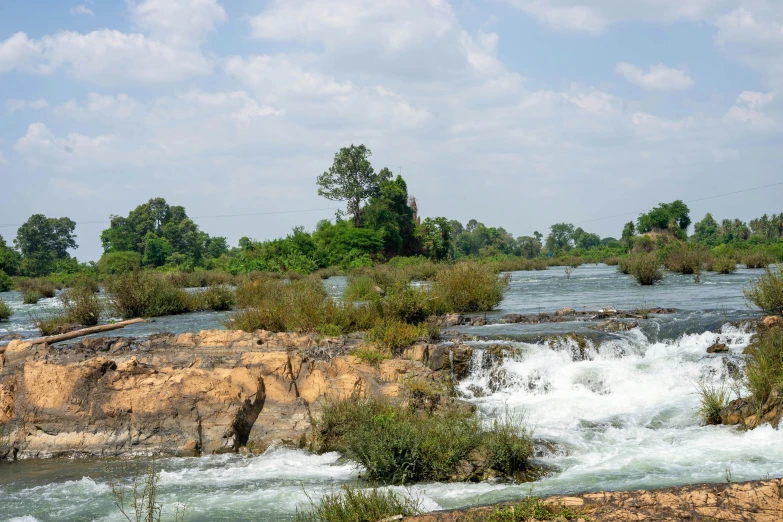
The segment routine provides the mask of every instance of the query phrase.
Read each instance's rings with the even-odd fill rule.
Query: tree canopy
[[[370,162],[371,151],[363,145],[356,146],[352,144],[348,147],[343,147],[335,154],[332,166],[317,178],[318,195],[334,201],[347,201],[347,211],[353,218],[353,224],[357,227],[361,226],[360,215],[362,202],[374,196],[378,195],[382,181],[390,179],[392,175],[388,168],[376,173]]]
[[[18,230],[14,244],[21,254],[21,272],[26,275],[36,276],[45,275],[55,270],[65,262],[72,260],[67,250],[77,248],[75,230],[76,223],[67,217],[59,218],[49,218],[42,214],[34,214]]]
[[[637,230],[640,234],[654,231],[671,230],[678,231],[679,235],[683,235],[686,231],[691,222],[689,215],[689,209],[685,203],[679,200],[669,203],[661,203],[646,214],[641,214],[637,220]]]

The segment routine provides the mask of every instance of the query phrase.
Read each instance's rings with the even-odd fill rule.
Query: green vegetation
[[[90,326],[97,325],[103,309],[103,303],[98,295],[93,289],[88,286],[77,286],[64,290],[59,297],[63,305],[65,320],[69,323],[74,323],[86,326]]]
[[[0,321],[8,320],[11,316],[13,312],[10,306],[0,297]]]
[[[722,274],[729,274],[735,272],[737,269],[737,265],[736,261],[732,258],[726,257],[717,257],[719,258],[714,258],[710,264],[708,269],[716,272]]]
[[[372,346],[363,345],[352,350],[350,354],[358,358],[366,363],[377,367],[382,361],[390,358],[389,352]]]
[[[490,266],[474,262],[463,262],[442,270],[437,274],[433,286],[433,292],[441,302],[444,310],[451,312],[475,312],[492,310],[501,302],[506,288],[510,280],[510,275],[498,276]]]
[[[755,339],[746,350],[748,357],[745,368],[744,386],[749,390],[754,401],[759,407],[764,404],[774,391],[783,391],[783,331],[778,327],[759,333]]]
[[[10,276],[7,275],[4,271],[0,270],[0,292],[7,292],[13,288],[13,281]]]
[[[641,285],[652,285],[663,279],[663,274],[660,267],[660,262],[654,253],[641,253],[634,254],[620,262],[618,267],[621,272],[633,275]]]
[[[701,405],[699,409],[699,414],[705,423],[709,425],[716,425],[721,423],[720,411],[729,403],[730,393],[729,389],[723,384],[717,385],[713,385],[703,382],[699,382],[696,386],[700,399]]]
[[[48,218],[41,214],[34,214],[18,230],[14,243],[21,255],[19,270],[23,273],[33,276],[41,276],[56,271],[70,272],[78,268],[78,263],[69,255],[68,250],[77,248],[74,235],[75,223],[68,218]]]
[[[754,284],[749,288],[745,290],[745,297],[760,309],[770,314],[783,314],[783,272],[774,272],[767,268],[766,273],[758,278]]]
[[[34,278],[32,279],[21,279],[17,281],[16,288],[24,295],[30,294],[32,295],[37,293],[38,297],[34,302],[41,298],[50,298],[55,296],[56,292],[56,287],[52,282],[44,278]]]
[[[43,297],[39,291],[30,289],[32,290],[25,290],[22,295],[23,297],[23,304],[37,304],[39,300]]]
[[[444,410],[415,411],[399,405],[375,399],[355,397],[326,404],[316,427],[317,438],[316,447],[320,451],[338,451],[366,467],[366,479],[386,484],[402,484],[424,480],[441,481],[469,479],[459,475],[458,466],[471,456],[480,455],[486,460],[488,468],[500,474],[511,476],[527,468],[532,446],[528,430],[520,424],[499,421],[489,428],[484,427],[476,412],[453,406]]]
[[[766,268],[774,262],[773,258],[765,252],[761,251],[757,251],[748,254],[743,258],[743,262],[747,268]]]
[[[419,500],[400,496],[392,491],[373,487],[367,489],[356,486],[345,485],[337,492],[329,493],[321,497],[316,504],[311,500],[310,510],[302,511],[297,510],[294,522],[375,522],[399,515],[412,516],[420,513],[421,509]]]
[[[470,519],[471,522],[508,522],[549,521],[561,521],[592,520],[586,513],[584,509],[575,509],[560,505],[547,503],[536,497],[527,497],[523,500],[510,506],[498,507],[492,512],[484,516],[480,516]]]
[[[706,248],[699,245],[684,243],[676,243],[662,250],[664,258],[664,265],[669,271],[685,274],[698,274],[710,256],[709,252]]]
[[[373,343],[384,352],[391,353],[411,345],[420,338],[426,335],[426,328],[404,322],[394,319],[387,319],[385,320],[379,320],[368,332],[368,340]]]

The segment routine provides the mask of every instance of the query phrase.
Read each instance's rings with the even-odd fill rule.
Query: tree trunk
[[[33,344],[38,344],[43,343],[52,344],[88,335],[119,329],[129,325],[144,322],[144,319],[139,318],[123,321],[112,324],[100,325],[77,330],[63,334],[45,337],[43,337],[29,341]]]

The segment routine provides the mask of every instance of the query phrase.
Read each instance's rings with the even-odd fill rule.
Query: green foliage
[[[430,293],[424,288],[418,287],[414,287],[405,282],[397,282],[392,287],[387,288],[386,295],[380,303],[382,308],[383,316],[388,318],[410,323],[419,323],[423,321],[430,315],[439,311],[434,308],[436,304]]]
[[[7,275],[4,271],[0,270],[0,292],[7,292],[13,288],[13,281],[10,276]]]
[[[367,479],[388,484],[401,484],[423,480],[441,481],[450,480],[458,473],[458,465],[475,451],[487,458],[492,468],[501,473],[513,474],[526,468],[531,453],[524,454],[522,447],[532,450],[528,430],[511,428],[504,424],[497,424],[487,429],[474,411],[457,408],[435,411],[430,409],[420,412],[380,400],[354,397],[344,400],[327,403],[317,423],[317,448],[321,451],[338,451],[362,464],[367,469]]]
[[[663,275],[658,258],[654,253],[641,253],[632,255],[620,262],[618,269],[622,272],[633,275],[641,285],[652,285],[663,279]]]
[[[0,321],[4,321],[9,319],[12,316],[13,312],[9,304],[4,300],[0,297]]]
[[[754,235],[757,235],[769,241],[779,240],[779,239],[783,238],[783,213],[775,215],[769,216],[765,214],[759,218],[750,221],[749,223],[750,229]]]
[[[10,276],[17,275],[21,259],[20,254],[16,251],[8,246],[4,238],[0,234],[0,271]]]
[[[451,266],[445,267],[439,272],[433,284],[433,293],[440,302],[443,309],[450,312],[475,312],[492,310],[502,301],[505,290],[510,280],[510,275],[499,275],[495,273],[492,266],[470,261],[457,263]]]
[[[637,231],[641,234],[658,230],[678,230],[680,234],[686,231],[691,222],[687,205],[680,200],[677,200],[671,203],[662,203],[647,213],[640,215],[637,221]]]
[[[545,245],[545,249],[548,253],[553,254],[560,252],[566,252],[574,247],[572,236],[574,235],[575,229],[573,225],[568,223],[558,223],[551,226],[549,235],[547,237]]]
[[[98,271],[103,274],[115,275],[128,272],[139,269],[142,263],[141,253],[130,251],[119,251],[104,253],[98,262]]]
[[[23,304],[37,304],[39,300],[43,298],[43,297],[39,291],[33,289],[22,291]]]
[[[415,233],[421,246],[421,251],[423,255],[432,260],[442,260],[447,259],[452,256],[452,247],[451,243],[452,229],[448,220],[444,217],[438,217],[434,218],[426,218],[416,229]]]
[[[14,244],[21,253],[22,257],[20,271],[26,275],[33,276],[44,276],[54,270],[57,262],[71,258],[67,250],[77,248],[74,231],[76,224],[68,218],[48,218],[41,214],[34,214],[18,230]]]
[[[38,294],[38,299],[43,298],[50,298],[55,296],[56,292],[55,285],[50,280],[43,278],[29,278],[18,280],[16,286],[18,290],[24,294],[33,293]]]
[[[766,268],[774,262],[771,256],[765,252],[761,251],[756,251],[748,254],[743,258],[743,262],[747,268],[753,269],[762,268]]]
[[[103,303],[97,293],[91,288],[85,284],[64,290],[59,296],[60,301],[62,302],[65,318],[68,323],[76,323],[85,326],[90,326],[97,325],[103,309]]]
[[[454,258],[503,255],[522,255],[521,248],[512,235],[502,228],[488,227],[472,218],[464,228],[458,221],[451,221],[452,237],[454,244]],[[529,257],[536,257],[540,252],[541,245],[536,239],[527,237],[525,241],[525,250]]]
[[[493,428],[485,437],[486,456],[490,467],[501,472],[507,476],[513,476],[514,472],[525,468],[527,461],[533,450],[531,435],[522,416],[507,413],[503,418],[493,420]]]
[[[536,497],[526,497],[525,499],[512,505],[503,507],[498,507],[491,513],[477,519],[471,519],[471,522],[527,522],[592,520],[586,514],[584,510],[570,508],[563,505],[559,505],[547,503]]]
[[[699,273],[703,265],[708,261],[711,253],[703,247],[688,243],[681,243],[672,245],[664,251],[664,264],[667,269],[671,271],[683,274],[690,274]]]
[[[318,190],[318,195],[334,201],[347,201],[347,212],[353,216],[353,224],[357,227],[361,225],[360,215],[362,202],[379,194],[381,181],[391,179],[391,172],[387,169],[383,169],[376,174],[369,160],[372,153],[365,145],[354,146],[353,144],[348,147],[343,147],[335,154],[333,163],[329,170],[320,175],[317,180]]]
[[[754,400],[758,406],[763,405],[775,390],[783,391],[783,331],[779,328],[775,328],[761,332],[746,350],[747,358],[745,369],[744,385],[750,392]]]
[[[375,292],[376,282],[372,277],[366,275],[350,276],[344,294],[344,299],[352,301],[363,301],[373,299],[378,297],[378,293]]]
[[[390,490],[377,488],[363,489],[357,486],[343,485],[339,492],[326,494],[319,499],[318,503],[312,502],[309,510],[300,512],[297,508],[294,522],[377,522],[397,515],[408,516],[419,514],[421,510],[420,501],[400,496]]]
[[[382,361],[390,358],[390,355],[388,351],[378,349],[372,346],[361,346],[351,350],[350,354],[358,358],[366,363],[377,367]]]
[[[188,297],[185,291],[177,288],[166,278],[149,271],[135,271],[108,278],[106,282],[106,292],[110,300],[111,306],[116,313],[126,319],[138,317],[153,317],[183,313],[188,311]]]
[[[707,213],[703,219],[694,225],[694,234],[693,239],[702,244],[710,246],[715,246],[718,241],[718,224],[713,217],[711,213]]]
[[[394,256],[415,254],[418,249],[415,233],[414,209],[410,207],[406,183],[400,175],[393,180],[386,179],[387,175],[382,172],[382,178],[380,182],[377,195],[373,196],[361,211],[361,223],[363,227],[369,228],[378,232],[383,241],[383,256],[388,259]]]
[[[764,311],[770,314],[783,314],[783,273],[779,272],[776,273],[767,268],[765,274],[761,276],[748,288],[744,291],[746,298],[759,308]]]
[[[187,307],[189,311],[202,311],[206,310],[221,311],[229,310],[234,306],[235,300],[234,290],[230,287],[226,285],[215,285],[196,291],[187,293]]]
[[[393,352],[409,346],[415,343],[418,339],[426,334],[426,330],[421,327],[393,319],[378,320],[375,325],[369,330],[367,336],[368,340],[376,345],[382,350],[389,352]]]
[[[717,425],[721,423],[720,411],[729,404],[730,395],[730,391],[724,384],[718,385],[712,385],[705,382],[700,382],[696,384],[701,404],[698,412],[704,422],[709,425]]]
[[[737,265],[736,261],[732,258],[726,257],[718,257],[713,259],[709,268],[711,270],[721,274],[729,274],[735,272],[737,269]]]

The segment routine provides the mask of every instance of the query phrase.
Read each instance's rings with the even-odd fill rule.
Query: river
[[[783,432],[765,426],[746,432],[723,426],[703,426],[698,416],[697,382],[729,382],[732,369],[743,366],[743,351],[751,336],[734,322],[759,315],[744,300],[743,288],[763,271],[742,269],[731,275],[703,274],[698,284],[689,276],[668,274],[662,284],[641,288],[632,279],[603,264],[578,267],[568,279],[562,267],[533,272],[514,272],[503,304],[488,316],[551,311],[565,306],[577,309],[672,307],[678,312],[644,320],[639,328],[616,334],[600,334],[579,323],[462,327],[458,329],[477,336],[474,370],[458,387],[490,419],[497,415],[524,414],[536,437],[556,442],[556,450],[540,459],[557,471],[539,482],[517,485],[502,483],[460,484],[419,484],[401,492],[418,497],[425,509],[451,508],[517,498],[531,493],[539,495],[595,490],[649,488],[703,482],[741,481],[783,475]],[[336,454],[312,455],[300,450],[276,449],[254,458],[237,455],[159,459],[161,501],[170,511],[178,502],[186,505],[188,521],[253,520],[290,520],[297,508],[355,478],[361,470]],[[113,504],[110,485],[112,478],[126,485],[130,477],[127,462],[79,459],[0,463],[0,520],[29,521],[123,521]],[[208,313],[166,318],[122,331],[124,335],[139,335],[162,331],[190,331],[219,327],[222,314]],[[501,363],[506,376],[498,386],[480,363],[481,347],[498,342],[508,344],[517,354]],[[553,349],[541,341],[543,336],[574,331],[590,337],[586,360],[573,360],[567,339]],[[709,355],[705,349],[717,341],[729,345],[729,354]],[[22,312],[15,314],[11,328],[21,333],[26,322]],[[22,306],[13,293],[0,294],[18,311]],[[335,278],[326,283],[339,291],[345,280]],[[35,306],[42,308],[57,306],[52,299]]]

